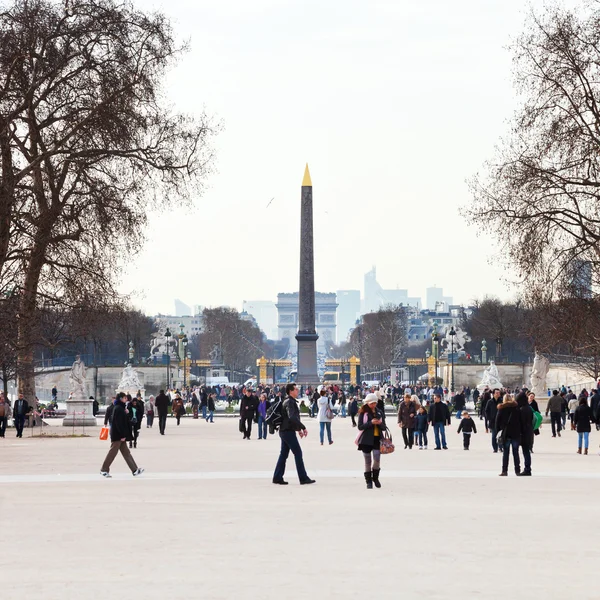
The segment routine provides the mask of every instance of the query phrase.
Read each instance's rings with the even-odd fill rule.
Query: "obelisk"
[[[313,230],[312,184],[308,166],[306,165],[301,191],[300,263],[299,300],[299,327],[296,339],[298,344],[297,357],[297,373],[296,382],[305,385],[315,385],[319,383],[317,368],[317,343],[318,337],[315,327],[314,255]]]

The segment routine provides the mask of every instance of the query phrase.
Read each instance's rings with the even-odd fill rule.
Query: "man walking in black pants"
[[[165,435],[165,430],[167,418],[168,408],[171,405],[169,397],[164,393],[164,390],[160,390],[159,394],[155,400],[155,407],[158,414],[159,424],[159,431],[161,435]]]
[[[557,433],[559,438],[561,435],[561,414],[563,399],[559,394],[558,390],[553,390],[553,395],[548,401],[548,402],[545,414],[547,417],[550,411],[552,433],[552,437],[556,437]]]
[[[30,409],[27,400],[25,400],[23,393],[19,393],[19,396],[15,403],[13,410],[13,415],[16,429],[17,433],[17,438],[22,438],[23,430],[26,416],[28,415]]]
[[[499,449],[502,452],[504,448],[498,445],[496,425],[496,419],[498,411],[498,407],[502,402],[501,391],[496,388],[493,393],[493,396],[487,402],[484,411],[488,426],[491,433],[491,440],[494,453],[497,453]]]
[[[281,443],[280,455],[275,470],[272,483],[280,485],[287,485],[287,482],[283,479],[285,471],[287,459],[291,450],[294,455],[296,467],[300,482],[303,485],[315,483],[315,481],[309,478],[304,465],[301,448],[295,432],[299,432],[300,438],[307,437],[307,431],[300,418],[300,414],[297,402],[297,398],[299,392],[295,384],[291,383],[286,386],[286,393],[287,397],[282,406],[282,420],[279,432]]]
[[[247,387],[245,390],[245,394],[242,398],[240,404],[240,415],[243,425],[244,439],[251,439],[252,422],[259,404],[257,397],[253,395],[251,387]]]

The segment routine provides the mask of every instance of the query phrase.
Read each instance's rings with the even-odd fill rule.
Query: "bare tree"
[[[557,291],[570,284],[582,265],[589,265],[589,276],[596,275],[600,264],[600,218],[599,213],[600,171],[600,11],[598,3],[587,2],[572,10],[553,5],[540,14],[531,13],[525,30],[513,46],[516,86],[523,99],[523,105],[515,116],[509,133],[502,142],[496,158],[486,166],[486,173],[470,182],[474,200],[468,211],[471,220],[486,234],[491,233],[510,263],[517,268],[527,287],[534,280]]]
[[[227,307],[218,307],[216,308],[205,308],[203,312],[203,330],[200,336],[195,336],[194,345],[199,347],[201,359],[208,359],[213,350],[217,349],[223,360],[224,364],[232,369],[243,370],[256,367],[256,360],[265,353],[263,336],[259,328],[251,322],[242,319],[237,310]]]
[[[200,191],[211,155],[206,142],[213,131],[203,116],[200,121],[173,112],[162,100],[163,75],[183,49],[175,44],[168,20],[160,13],[144,14],[126,0],[73,0],[64,5],[48,0],[17,0],[0,14],[0,169],[0,290],[15,283],[19,290],[18,331],[18,365],[21,389],[29,396],[34,395],[34,320],[40,302],[60,303],[71,308],[87,305],[92,297],[116,298],[113,282],[118,270],[118,258],[139,249],[148,209],[183,200]]]
[[[362,323],[352,331],[349,342],[349,346],[353,353],[361,358],[362,371],[388,369],[391,364],[403,358],[407,345],[407,319],[405,307],[400,306],[388,305],[375,312],[365,314],[362,319]]]

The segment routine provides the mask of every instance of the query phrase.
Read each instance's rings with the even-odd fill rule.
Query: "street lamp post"
[[[439,347],[439,339],[437,329],[437,322],[434,322],[434,326],[432,339],[433,345],[433,350],[435,362],[435,382],[434,386],[437,387],[438,381],[438,369]]]
[[[450,330],[451,342],[451,395],[454,396],[455,387],[454,378],[454,339],[456,332],[453,325]]]
[[[184,336],[182,340],[183,347],[184,369],[184,373],[183,386],[185,389],[186,385],[186,368],[187,350],[188,340],[187,336],[184,335]]]
[[[167,393],[170,388],[169,384],[170,376],[170,359],[169,338],[171,337],[171,333],[168,327],[165,332],[165,337],[167,341],[166,345],[167,355]]]

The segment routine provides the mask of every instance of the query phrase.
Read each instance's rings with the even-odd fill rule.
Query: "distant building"
[[[374,265],[371,270],[364,275],[364,292],[363,313],[367,313],[376,311],[381,307],[390,304],[396,305],[411,306],[421,308],[421,298],[417,297],[409,297],[407,289],[383,289],[376,279],[376,268]]]
[[[202,329],[202,323],[203,321],[202,316],[192,316],[188,315],[184,316],[161,315],[160,315],[154,317],[155,320],[160,320],[170,331],[173,336],[180,334],[180,324],[184,326],[183,332],[189,339],[194,335],[201,333]]]
[[[318,353],[325,353],[328,345],[336,342],[336,315],[338,306],[335,293],[325,293],[315,292],[315,311],[316,331],[319,336],[317,347]],[[276,306],[278,313],[278,339],[289,339],[291,344],[295,344],[295,336],[298,330],[299,322],[299,292],[293,293],[279,293]]]
[[[174,299],[175,311],[175,316],[179,317],[184,316],[192,316],[192,310],[190,306],[185,304],[180,299]]]
[[[426,289],[426,309],[428,310],[435,311],[437,308],[437,304],[440,303],[445,304],[447,310],[447,307],[453,304],[453,297],[444,296],[443,292],[443,288],[434,286]]]
[[[277,309],[274,302],[261,300],[249,301],[243,300],[243,310],[253,316],[257,322],[258,326],[269,339],[278,339],[277,314]]]
[[[351,330],[354,329],[356,321],[360,316],[361,312],[361,299],[359,290],[338,290],[336,294],[338,303],[337,316],[337,338],[338,344],[346,340]]]

